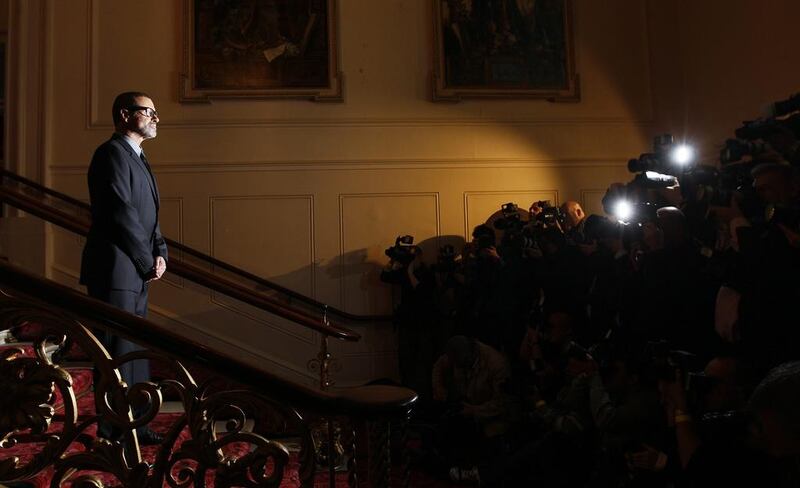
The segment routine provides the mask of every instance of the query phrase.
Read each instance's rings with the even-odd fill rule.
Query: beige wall
[[[610,181],[628,180],[624,162],[648,149],[652,135],[667,130],[702,143],[707,153],[744,118],[754,114],[761,105],[796,91],[797,67],[785,67],[796,43],[792,33],[800,1],[575,0],[576,66],[581,78],[581,102],[557,104],[540,101],[467,101],[455,104],[430,103],[431,9],[428,0],[340,0],[340,63],[345,79],[344,103],[327,104],[298,101],[226,101],[187,105],[177,103],[177,86],[182,67],[182,1],[36,0],[29,3],[16,0],[17,9],[32,9],[42,1],[47,31],[43,51],[44,104],[42,161],[43,179],[62,191],[86,198],[85,175],[92,150],[112,133],[109,107],[116,93],[134,88],[151,93],[162,117],[158,138],[145,144],[164,198],[161,225],[166,235],[353,313],[383,313],[391,309],[391,290],[377,281],[378,269],[386,262],[382,252],[398,234],[412,233],[433,254],[439,236],[462,237],[506,200],[528,205],[533,199],[580,200],[590,211],[599,211],[599,200]],[[156,313],[201,340],[244,348],[256,362],[266,360],[295,379],[310,381],[303,364],[315,354],[318,336],[216,297],[209,297],[176,280],[156,287],[152,299]],[[343,361],[342,382],[394,374],[394,338],[391,329],[366,327],[362,343],[336,345],[334,352]],[[80,241],[55,233],[50,262],[52,277],[74,284]],[[758,74],[737,66],[756,66]]]

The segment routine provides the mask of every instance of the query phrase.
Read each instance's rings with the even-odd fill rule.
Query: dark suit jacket
[[[91,202],[92,224],[83,252],[80,283],[94,288],[141,291],[145,277],[153,268],[156,256],[167,258],[167,249],[158,224],[159,197],[155,180],[148,168],[121,135],[114,134],[111,139],[98,147],[92,159],[88,174],[88,184]]]

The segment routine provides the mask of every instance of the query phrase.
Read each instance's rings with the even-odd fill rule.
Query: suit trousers
[[[141,291],[122,290],[88,287],[88,295],[143,318],[147,316],[148,284],[144,283]],[[139,345],[108,332],[97,330],[95,334],[114,359],[124,354],[145,349]],[[134,360],[119,366],[120,375],[129,387],[137,383],[144,382],[150,380],[149,360]]]
[[[87,287],[88,294],[92,297],[100,300],[143,318],[145,317],[147,312],[148,284],[144,283],[140,292],[129,290],[122,290],[92,287]],[[104,330],[94,330],[95,335],[114,359],[124,354],[145,349],[137,344]],[[137,383],[144,382],[150,380],[149,360],[136,360],[120,365],[118,369],[122,380],[130,387]],[[98,436],[113,439],[119,435],[119,431],[105,420],[99,420],[97,428]],[[133,413],[135,418],[140,416],[147,410],[147,406],[142,406],[135,408]],[[141,434],[146,427],[140,427],[136,430]],[[97,369],[94,370],[95,381],[97,381]]]

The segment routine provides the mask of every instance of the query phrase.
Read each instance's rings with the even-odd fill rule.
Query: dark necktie
[[[151,169],[148,161],[146,157],[144,152],[143,151],[140,153],[140,157],[142,161],[145,165],[149,173],[150,171],[151,173]]]
[[[157,189],[152,171],[144,152],[142,151],[140,154],[140,159],[144,164],[147,170],[150,181],[151,186],[156,202],[156,206],[158,209],[159,203],[158,191]]]

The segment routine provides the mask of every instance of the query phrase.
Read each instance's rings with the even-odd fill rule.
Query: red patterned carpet
[[[78,411],[82,419],[94,414],[94,402],[91,389],[92,375],[91,369],[83,367],[68,368],[73,380],[73,386],[78,402]],[[17,455],[24,464],[43,448],[42,442],[22,442],[8,449],[0,449],[0,461]],[[418,488],[442,488],[454,485],[447,482],[431,478],[423,473],[411,472],[410,486]],[[290,460],[280,487],[285,488],[299,487],[297,452],[290,451]],[[163,413],[158,415],[149,426],[157,432],[164,433],[175,423],[181,413]],[[51,467],[26,482],[32,487],[41,488],[49,487],[53,472]],[[63,419],[59,414],[63,415],[63,402],[57,394],[54,404],[56,408],[56,416],[48,432],[60,432]],[[81,472],[73,474],[72,479],[79,475],[88,474],[96,474],[107,487],[120,486],[120,482],[108,473]],[[235,443],[230,445],[224,453],[228,455],[240,456],[247,452],[248,444]],[[141,448],[143,461],[151,463],[155,460],[157,446],[145,446]],[[318,472],[315,481],[315,487],[329,487],[327,472]],[[336,474],[336,487],[348,487],[346,471]],[[176,449],[184,442],[190,439],[189,429],[184,429],[175,444]],[[82,444],[75,442],[67,452],[74,453],[85,449]],[[206,486],[214,488],[213,473],[208,473]],[[90,425],[85,433],[91,436],[95,435],[96,425]],[[30,347],[25,347],[27,353],[31,352]],[[62,486],[72,486],[69,482]]]

